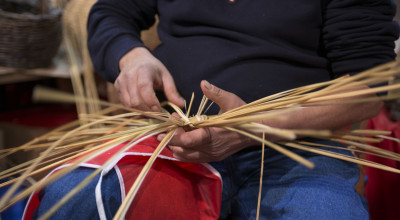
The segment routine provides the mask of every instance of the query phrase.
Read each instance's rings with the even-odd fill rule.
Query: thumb
[[[246,104],[243,100],[236,95],[219,88],[217,86],[210,84],[208,81],[204,80],[201,83],[201,88],[203,92],[206,97],[214,102],[219,106],[221,110],[219,111],[222,113],[232,109],[243,105]]]

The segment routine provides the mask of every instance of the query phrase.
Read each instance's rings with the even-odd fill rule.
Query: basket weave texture
[[[62,39],[62,35],[61,10],[54,8],[50,9],[48,13],[44,14],[27,12],[17,13],[5,8],[5,4],[0,4],[0,66],[14,67],[19,68],[33,68],[46,67],[52,64],[52,59],[56,54]]]

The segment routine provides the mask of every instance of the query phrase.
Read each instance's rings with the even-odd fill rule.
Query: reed
[[[260,123],[263,120],[270,118],[278,120],[291,120],[286,117],[285,113],[301,108],[323,105],[350,103],[348,101],[364,102],[398,97],[391,95],[364,99],[363,95],[395,90],[400,88],[400,84],[378,86],[373,88],[359,86],[363,84],[371,85],[387,81],[400,73],[400,69],[394,61],[353,76],[348,76],[326,82],[306,86],[275,94],[218,115],[205,116],[203,112],[207,109],[208,98],[204,97],[196,114],[191,116],[173,104],[168,102],[162,104],[169,105],[179,117],[174,116],[166,111],[160,112],[145,112],[98,100],[94,101],[105,108],[93,113],[84,113],[85,117],[61,127],[26,144],[15,148],[0,151],[0,157],[6,158],[13,153],[35,149],[43,149],[43,153],[36,159],[16,166],[0,173],[0,179],[4,179],[16,174],[20,176],[0,185],[0,187],[14,184],[0,200],[0,210],[4,210],[11,205],[75,169],[81,164],[125,142],[129,143],[121,149],[91,175],[81,183],[41,218],[46,219],[80,190],[93,178],[123,153],[139,142],[148,137],[161,133],[167,133],[148,161],[127,195],[114,219],[123,219],[149,170],[161,151],[165,148],[178,128],[195,129],[207,127],[218,127],[239,133],[279,152],[309,168],[314,168],[314,164],[289,149],[293,148],[388,171],[400,174],[400,170],[362,159],[333,152],[328,149],[340,147],[310,143],[296,138],[306,136],[339,142],[348,147],[341,148],[346,150],[361,153],[371,154],[399,161],[400,155],[392,152],[374,147],[367,143],[376,143],[388,138],[389,132],[383,131],[359,129],[355,130],[339,130],[335,131],[323,130],[288,129],[277,128]],[[69,102],[79,101],[85,103],[93,102],[93,100],[40,89],[36,94],[37,99],[55,100]],[[15,195],[16,189],[28,178],[39,173],[46,173],[58,166],[64,166],[59,171]],[[262,134],[280,137],[280,141],[276,143],[262,137]],[[126,113],[118,114],[113,113],[122,110]],[[188,108],[192,107],[193,95]],[[395,138],[391,141],[400,141]]]

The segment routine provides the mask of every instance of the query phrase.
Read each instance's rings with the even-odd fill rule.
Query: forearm
[[[351,104],[336,104],[323,106],[307,107],[297,109],[288,112],[284,115],[286,119],[278,121],[267,121],[264,123],[281,128],[294,129],[326,129],[333,130],[340,129],[346,126],[365,120],[374,116],[379,112],[383,104],[381,101],[374,101],[374,102]]]
[[[282,115],[284,117],[279,117],[279,119],[271,120],[263,120],[262,123],[272,127],[288,129],[304,129],[319,130],[323,129],[330,130],[335,130],[340,129],[352,124],[368,119],[377,115],[383,106],[383,102],[378,100],[374,101],[358,103],[344,103],[347,101],[374,97],[374,95],[370,95],[368,96],[360,96],[352,98],[340,99],[327,102],[319,102],[312,106],[296,108],[292,110],[285,111]]]
[[[122,1],[100,0],[95,4],[91,10],[88,21],[88,48],[96,71],[104,78],[109,81],[114,82],[119,73],[119,59],[134,47],[143,46],[140,36],[140,31],[149,27],[154,23],[155,7],[155,2],[151,0],[147,1]]]

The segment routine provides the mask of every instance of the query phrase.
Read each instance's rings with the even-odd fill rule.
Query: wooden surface
[[[69,67],[67,59],[63,48],[61,47],[57,55],[53,59],[53,64],[46,68],[40,68],[30,69],[16,68],[0,66],[0,85],[35,80],[47,77],[64,78],[70,78],[69,73]]]

